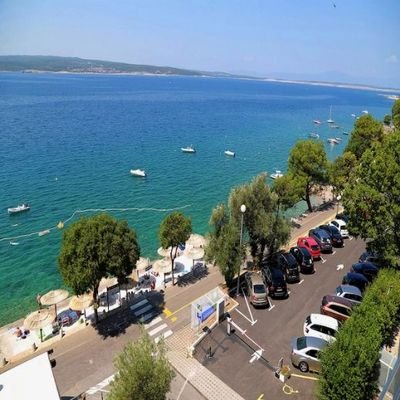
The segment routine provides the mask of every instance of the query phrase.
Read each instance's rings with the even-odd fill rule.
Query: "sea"
[[[192,219],[193,231],[202,234],[207,232],[211,210],[218,204],[226,201],[232,187],[245,183],[261,172],[273,173],[277,168],[285,173],[290,148],[300,139],[306,139],[311,132],[318,133],[325,144],[328,157],[332,159],[341,154],[349,137],[342,132],[351,132],[355,119],[351,114],[360,115],[366,110],[380,120],[391,110],[393,101],[375,91],[240,79],[166,76],[127,76],[27,73],[0,73],[0,326],[22,317],[36,307],[36,295],[63,286],[57,262],[63,231],[82,215],[89,216],[104,210],[116,218],[126,220],[137,233],[142,255],[153,259],[157,258],[159,224],[171,210],[178,209]],[[28,201],[32,210],[18,215],[8,215],[6,209]],[[136,168],[145,169],[147,178],[132,177],[129,171]],[[339,128],[330,128],[326,122],[332,105],[332,116]],[[192,145],[198,150],[195,154],[184,154],[180,148]],[[329,137],[341,137],[340,144],[332,146],[325,141]],[[223,154],[228,149],[237,153],[234,159]],[[64,230],[56,227],[60,221],[64,221]],[[316,119],[321,121],[320,126],[313,123]],[[301,205],[292,212],[301,212]]]

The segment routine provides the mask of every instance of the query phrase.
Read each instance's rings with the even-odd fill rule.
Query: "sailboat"
[[[336,122],[332,119],[332,106],[330,106],[329,120],[328,118],[327,123],[332,123]]]

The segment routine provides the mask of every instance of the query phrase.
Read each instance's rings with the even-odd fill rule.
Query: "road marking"
[[[302,284],[304,281],[304,279],[302,279],[299,283],[298,281],[298,285]]]
[[[235,312],[236,311],[249,322],[251,322],[249,323],[253,326],[257,321],[256,319],[255,321],[253,320],[254,321],[251,320],[245,315],[237,308],[235,308]]]
[[[320,379],[315,377],[310,376],[306,376],[293,373],[292,373],[289,375],[296,377],[302,378],[305,379],[318,381]]]
[[[336,254],[336,249],[334,252],[333,250],[332,256]]]
[[[99,391],[100,391],[105,387],[109,385],[114,378],[114,374],[113,374],[96,385],[90,388],[86,391],[87,394],[92,395]]]
[[[174,333],[170,330],[169,330],[165,332],[159,336],[154,339],[155,343],[159,343],[161,339],[165,339],[164,340],[173,334]]]
[[[271,311],[275,306],[276,305],[272,305],[268,310],[269,311]]]
[[[155,335],[161,331],[168,327],[168,325],[164,323],[164,324],[161,325],[148,332],[150,336],[154,336]]]
[[[321,261],[323,265],[327,260],[322,257],[321,256]]]
[[[171,318],[171,322],[175,322],[177,319],[178,318],[174,316],[172,317]]]
[[[166,316],[167,318],[171,316],[172,314],[172,313],[168,308],[164,308],[163,312]]]
[[[353,238],[352,236],[350,237],[349,238],[350,241],[354,239]]]
[[[158,317],[154,319],[149,323],[144,325],[145,329],[148,329],[153,326],[157,324],[162,321],[162,318],[160,317]]]
[[[264,394],[262,394],[256,399],[259,400],[264,400]]]
[[[344,264],[338,264],[336,270],[337,268],[337,271],[345,269],[344,268]]]
[[[259,360],[262,355],[262,351],[261,349],[256,351],[252,354],[251,360],[250,358],[249,363],[253,363],[255,360]]]

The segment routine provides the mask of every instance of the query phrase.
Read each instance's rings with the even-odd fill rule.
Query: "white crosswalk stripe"
[[[149,335],[152,336],[153,336],[162,331],[166,328],[168,328],[168,325],[165,323],[161,324],[163,325],[158,326],[152,330],[150,332],[149,330]]]
[[[157,344],[161,339],[165,339],[173,334],[174,333],[170,330],[169,330],[165,332],[159,336],[154,339]]]

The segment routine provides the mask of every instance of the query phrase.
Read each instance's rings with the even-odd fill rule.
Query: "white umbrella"
[[[203,248],[197,248],[193,247],[193,248],[187,250],[184,254],[189,258],[196,260],[202,259],[204,256],[205,252]]]
[[[189,238],[186,242],[186,244],[192,246],[196,248],[201,248],[205,246],[206,242],[206,241],[205,237],[199,234],[194,233],[192,234],[191,234]]]
[[[158,247],[157,253],[162,257],[170,257],[170,255],[171,247],[170,247],[166,249],[162,247],[160,247],[159,249]]]
[[[171,261],[166,259],[160,259],[162,260],[158,260],[153,263],[153,270],[154,272],[158,272],[159,274],[163,274],[167,273],[171,271]]]

